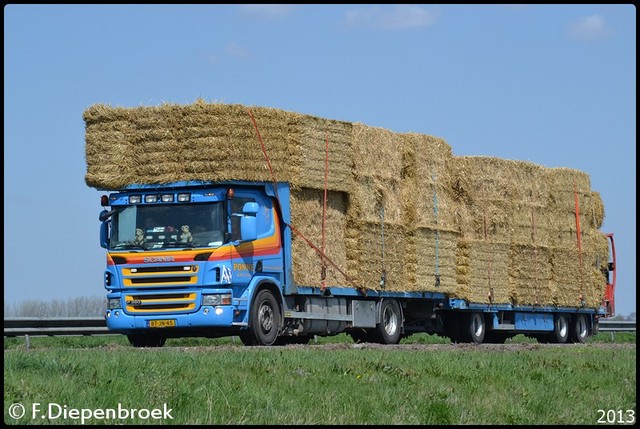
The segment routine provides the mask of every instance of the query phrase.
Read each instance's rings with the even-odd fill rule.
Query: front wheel
[[[249,327],[245,330],[240,332],[239,336],[243,344],[248,346],[259,345],[273,345],[278,337],[281,323],[281,318],[279,306],[277,301],[273,294],[267,289],[264,289],[259,291],[254,300],[250,312]]]

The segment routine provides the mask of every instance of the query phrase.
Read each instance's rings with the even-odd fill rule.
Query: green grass
[[[130,347],[123,336],[47,338],[31,338],[31,350],[26,350],[23,338],[5,339],[4,374],[5,424],[81,424],[80,419],[69,418],[43,419],[41,411],[32,420],[31,407],[37,402],[44,411],[51,402],[70,409],[101,409],[122,407],[128,409],[172,408],[172,419],[88,419],[85,424],[332,424],[339,425],[362,424],[582,424],[595,425],[601,415],[598,410],[636,410],[636,352],[633,346],[603,346],[598,342],[610,342],[610,334],[601,333],[584,346],[527,347],[513,351],[471,346],[423,351],[343,347],[328,349],[315,346],[329,343],[352,342],[346,335],[318,339],[310,345],[287,348],[242,347],[237,339],[168,339],[166,349],[137,349]],[[402,340],[414,344],[447,343],[442,338],[420,334]],[[12,403],[21,403],[27,410],[25,417],[15,420],[7,413]],[[528,338],[518,336],[508,342],[529,342]],[[635,344],[635,334],[626,340]]]
[[[103,336],[30,337],[29,344],[30,349],[51,348],[87,348],[109,346],[130,346],[124,335],[105,335]],[[227,337],[214,339],[200,338],[182,338],[168,339],[166,343],[167,347],[184,347],[230,345],[242,345],[238,337]],[[588,343],[636,343],[636,332],[625,332],[623,333],[600,333],[588,339]],[[401,344],[450,344],[450,339],[434,335],[421,334],[412,335],[401,340]],[[353,344],[351,337],[345,334],[340,334],[335,336],[323,337],[318,337],[309,344],[329,344],[338,343]],[[4,350],[24,350],[26,346],[24,337],[4,338]],[[506,341],[507,344],[527,343],[536,344],[537,340],[520,334]]]

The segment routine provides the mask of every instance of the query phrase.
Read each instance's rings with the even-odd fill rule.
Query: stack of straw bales
[[[92,187],[115,190],[134,183],[165,183],[190,180],[217,181],[238,180],[273,181],[249,112],[253,114],[277,180],[291,183],[291,223],[317,246],[321,245],[325,179],[325,146],[328,142],[326,255],[363,288],[399,291],[436,291],[475,302],[576,306],[582,297],[590,308],[599,306],[605,282],[601,270],[607,264],[608,245],[605,236],[598,231],[604,219],[604,206],[599,194],[591,190],[588,174],[565,168],[546,168],[532,163],[485,157],[455,157],[443,138],[413,133],[399,133],[358,123],[336,121],[270,108],[206,103],[200,100],[190,105],[165,104],[157,107],[118,108],[94,104],[83,113],[86,125],[86,183]],[[292,245],[294,281],[299,285],[320,286],[322,259],[304,240],[294,235]],[[329,265],[326,280],[329,287],[350,286],[344,277]],[[576,221],[576,196],[580,222],[580,241]]]
[[[228,180],[271,181],[271,175],[264,157],[250,116],[243,105],[208,104],[198,100],[189,106],[166,104],[156,107],[114,108],[103,105],[93,105],[84,112],[86,127],[86,158],[88,167],[85,179],[89,186],[106,189],[117,189],[133,183],[164,183],[189,180],[219,181]],[[351,124],[267,108],[251,108],[276,175],[279,180],[289,182],[298,187],[316,187],[323,184],[325,151],[325,136],[332,144],[329,159],[329,179],[328,186],[329,190],[348,191],[351,187]]]

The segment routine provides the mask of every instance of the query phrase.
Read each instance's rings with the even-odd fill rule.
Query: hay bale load
[[[603,269],[607,264],[608,246],[605,235],[599,231],[604,218],[604,205],[599,194],[591,189],[588,174],[567,168],[548,168],[528,162],[486,157],[453,156],[451,148],[442,138],[414,133],[399,133],[362,124],[331,120],[277,109],[229,104],[210,104],[201,100],[189,105],[164,104],[156,107],[121,108],[97,104],[83,112],[86,126],[86,184],[100,189],[116,190],[132,184],[161,184],[179,181],[273,181],[253,122],[254,118],[277,180],[291,183],[291,224],[320,248],[325,184],[325,160],[328,155],[327,190],[326,255],[363,288],[396,291],[432,291],[475,302],[575,306],[583,301],[590,307],[598,307],[604,291]],[[321,286],[322,259],[303,239],[292,235],[293,280],[299,285]],[[326,284],[330,287],[352,286],[338,271],[328,265]]]
[[[199,101],[190,105],[165,104],[157,107],[115,108],[96,104],[85,111],[87,172],[85,179],[89,186],[110,190],[118,189],[133,183],[151,183],[158,184],[189,180],[220,181],[228,180],[271,181],[271,176],[251,119],[246,107],[239,105],[209,104]],[[331,143],[328,190],[347,191],[351,188],[351,123],[323,119],[276,109],[258,107],[251,109],[266,147],[276,177],[297,187],[324,188],[325,135]]]

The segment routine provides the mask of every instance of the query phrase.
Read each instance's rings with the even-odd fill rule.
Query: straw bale
[[[406,210],[406,206],[402,198],[404,193],[403,188],[404,183],[397,179],[388,179],[380,177],[370,176],[360,176],[354,179],[354,186],[351,188],[348,211],[349,216],[360,222],[378,222],[383,221],[387,223],[398,224],[403,224]]]
[[[580,257],[577,249],[562,248],[558,247],[553,249],[552,258],[552,270],[553,280],[556,285],[556,296],[554,300],[557,305],[562,306],[578,306],[581,304],[580,299],[581,296],[589,298],[587,294],[589,279],[589,269],[584,267],[584,261],[580,264]]]
[[[545,168],[539,165],[530,162],[480,156],[463,156],[452,158],[451,165],[453,189],[458,201],[463,201],[469,203],[479,199],[486,200],[505,200],[516,202],[538,204],[544,204],[547,192],[544,176]]]
[[[297,185],[319,189],[324,189],[325,166],[328,166],[328,189],[349,192],[353,185],[352,180],[353,161],[352,156],[352,123],[326,119],[305,115],[299,115],[295,123],[289,125],[289,133],[292,143],[300,146],[301,168]]]
[[[509,288],[508,278],[509,256],[509,243],[504,243],[465,239],[461,238],[458,242],[457,259],[457,280],[461,297],[472,302],[481,303],[489,303],[491,296],[493,303],[509,303],[511,294]]]
[[[291,191],[291,224],[320,249],[322,245],[322,219],[324,200],[324,191],[307,188],[298,188]],[[344,239],[346,224],[346,217],[347,195],[341,192],[329,191],[327,197],[325,239],[325,254],[345,273],[347,269],[346,244]],[[300,237],[293,233],[292,240],[293,275],[295,284],[309,286],[321,286],[322,260],[319,254]],[[331,264],[327,263],[326,276],[326,286],[348,286],[346,279]]]
[[[406,289],[407,285],[406,278],[410,276],[407,272],[405,261],[406,255],[406,229],[401,225],[397,225],[386,223],[357,221],[348,217],[346,235],[346,246],[348,273],[360,286],[368,289],[402,291]],[[383,267],[386,272],[386,283],[382,288],[381,281]],[[384,242],[383,239],[383,226],[384,228]]]
[[[403,175],[405,182],[410,178],[416,181],[407,190],[403,199],[415,209],[411,224],[418,227],[441,228],[452,230],[456,228],[456,204],[452,191],[451,174],[449,165],[452,158],[451,148],[444,139],[435,136],[412,133],[405,133],[401,136],[406,140],[405,149],[405,160],[403,168]]]
[[[601,199],[591,191],[589,174],[578,170],[567,168],[550,168],[545,171],[545,181],[549,189],[547,204],[548,208],[553,211],[555,216],[559,218],[560,226],[563,227],[572,223],[575,228],[575,218],[576,208],[575,201],[577,195],[578,203],[578,208],[580,215],[580,223],[582,228],[593,227],[597,229],[600,227],[604,218],[604,210],[602,207],[602,212],[597,211],[596,206],[601,203]],[[597,201],[592,201],[593,197]]]
[[[485,239],[524,244],[549,245],[552,235],[545,230],[547,210],[547,190],[544,180],[544,167],[528,162],[486,157],[454,157],[451,163],[452,189],[457,205],[456,212],[458,227],[465,238],[473,239]]]
[[[383,128],[369,126],[359,123],[352,123],[353,160],[353,173],[356,178],[363,176],[368,177],[373,177],[387,181],[399,180],[401,176],[401,172],[403,165],[403,157],[405,141],[401,135]]]
[[[552,268],[553,278],[558,288],[558,305],[573,306],[581,295],[589,307],[598,307],[603,297],[607,278],[604,274],[608,260],[608,241],[605,234],[595,230],[589,230],[584,236],[579,250],[577,244],[572,247],[557,247],[553,249]]]
[[[553,305],[556,294],[555,285],[552,280],[552,274],[551,259],[552,251],[549,247],[517,244],[511,244],[509,251],[509,275],[508,279],[511,296],[511,302],[517,305]]]
[[[416,256],[416,274],[417,284],[409,290],[449,293],[454,297],[458,295],[458,286],[456,278],[456,261],[457,243],[459,235],[458,231],[444,230],[438,230],[425,227],[415,228],[416,244],[415,248]],[[440,278],[438,283],[436,275]]]

